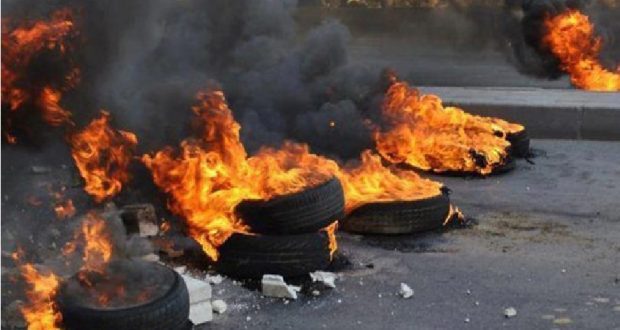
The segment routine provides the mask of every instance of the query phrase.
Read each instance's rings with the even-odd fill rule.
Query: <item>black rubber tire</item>
[[[127,308],[101,309],[83,305],[60,293],[58,301],[59,309],[63,316],[63,321],[65,328],[70,330],[79,329],[100,330],[119,329],[136,330],[140,329],[151,330],[179,330],[187,328],[189,313],[189,295],[185,282],[179,274],[164,266],[157,264],[152,265],[158,267],[164,271],[173,273],[174,282],[166,294],[157,299],[142,305]]]
[[[284,276],[300,276],[313,271],[327,268],[330,263],[329,240],[325,232],[316,232],[316,233],[293,235],[277,235],[273,236],[233,234],[220,248],[220,257],[217,267],[220,272],[238,278],[260,278],[264,274],[276,274]]]
[[[530,156],[530,140],[528,136],[527,131],[524,129],[516,133],[508,134],[506,137],[507,141],[511,143],[510,154],[514,157],[522,158]]]
[[[240,203],[236,208],[237,215],[249,226],[252,233],[274,235],[283,235],[307,233],[315,232],[344,217],[344,194],[340,181],[335,177],[318,186],[307,189],[297,193],[277,197],[268,201],[258,200],[247,200]]]
[[[383,202],[372,203],[366,204],[352,211],[341,223],[339,227],[342,230],[353,233],[364,234],[384,234],[388,235],[399,234],[411,234],[441,228],[450,211],[450,202],[447,194],[442,194],[437,196],[415,201],[405,201]]]

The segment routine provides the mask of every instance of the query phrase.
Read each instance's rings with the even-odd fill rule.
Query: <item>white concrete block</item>
[[[264,274],[261,282],[262,286],[262,291],[263,295],[270,297],[297,299],[297,291],[299,291],[299,288],[292,286],[287,285],[282,276],[278,275]]]
[[[210,301],[205,301],[194,304],[190,304],[190,312],[189,319],[194,325],[198,325],[204,323],[212,321],[213,317],[212,312],[212,307]]]

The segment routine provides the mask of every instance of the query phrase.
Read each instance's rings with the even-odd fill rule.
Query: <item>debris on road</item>
[[[572,323],[572,320],[569,318],[556,318],[558,319],[554,319],[553,324],[560,325],[566,325]]]
[[[212,311],[218,314],[223,314],[227,309],[227,304],[222,300],[218,299],[211,302]]]
[[[182,273],[182,277],[186,284],[190,298],[190,304],[201,303],[199,302],[209,301],[211,298],[211,287],[209,283],[189,276]]]
[[[219,284],[223,281],[223,277],[221,275],[217,274],[215,275],[208,275],[207,274],[206,279],[210,284],[215,285]]]
[[[414,291],[408,285],[404,283],[400,283],[400,288],[399,293],[404,299],[408,299],[410,298],[414,295]]]
[[[332,288],[336,288],[335,281],[337,277],[337,275],[331,272],[320,271],[316,271],[309,274],[313,282],[320,282],[324,284],[326,286]]]
[[[517,312],[515,308],[511,307],[504,309],[504,316],[507,318],[511,318],[516,316],[517,314]]]
[[[189,317],[190,321],[196,325],[212,321],[213,318],[212,313],[212,307],[210,301],[205,301],[198,303],[194,304],[190,304],[190,313]]]
[[[262,291],[263,295],[270,297],[283,298],[297,299],[297,293],[300,289],[300,288],[286,284],[286,283],[281,275],[264,274],[261,281]]]
[[[592,300],[597,303],[609,303],[610,301],[610,299],[609,298],[599,297],[594,297]]]

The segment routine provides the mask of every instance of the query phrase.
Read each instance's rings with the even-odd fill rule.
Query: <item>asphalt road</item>
[[[352,264],[341,271],[336,290],[321,290],[319,297],[308,294],[288,303],[279,299],[261,297],[260,292],[237,285],[228,279],[214,287],[214,299],[224,299],[228,304],[228,311],[203,328],[250,329],[489,329],[620,329],[620,165],[620,143],[604,142],[537,140],[532,143],[539,155],[532,164],[520,159],[514,172],[484,179],[435,177],[453,189],[452,200],[470,217],[476,218],[479,224],[470,228],[423,235],[391,238],[339,234],[340,251]],[[401,281],[415,290],[414,298],[406,300],[397,295]],[[504,309],[513,306],[517,311],[517,317],[505,318]]]

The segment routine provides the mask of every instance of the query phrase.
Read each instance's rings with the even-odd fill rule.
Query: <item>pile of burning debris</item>
[[[159,221],[152,206],[107,207],[78,217],[72,201],[59,198],[55,210],[60,218],[71,219],[78,224],[71,239],[63,243],[59,257],[42,264],[32,264],[20,249],[11,255],[25,282],[27,301],[20,309],[30,329],[79,328],[100,329],[182,329],[209,319],[201,313],[201,306],[210,305],[210,288],[189,275],[162,265],[183,263],[185,250],[175,247],[173,234],[187,235],[200,246],[202,265],[235,278],[261,278],[264,294],[295,299],[297,290],[284,282],[284,277],[309,276],[333,288],[335,275],[325,272],[338,254],[337,229],[363,234],[407,234],[439,229],[450,223],[464,221],[464,216],[450,201],[446,186],[422,176],[426,173],[486,176],[514,169],[513,158],[529,155],[529,140],[524,126],[496,118],[477,116],[455,107],[444,107],[439,96],[423,94],[392,73],[385,74],[378,120],[366,120],[375,148],[362,151],[358,160],[345,163],[311,152],[308,145],[287,140],[278,147],[264,147],[250,156],[240,138],[241,125],[236,121],[221,88],[210,88],[198,92],[193,108],[192,135],[175,146],[148,152],[136,158],[140,138],[134,133],[112,128],[110,114],[104,111],[81,130],[75,127],[71,112],[60,106],[61,96],[79,83],[79,70],[69,55],[77,34],[71,12],[64,10],[54,13],[51,20],[15,26],[3,19],[2,50],[2,91],[3,133],[6,143],[20,143],[18,137],[34,133],[20,126],[37,111],[44,123],[66,128],[66,139],[87,194],[91,196],[96,208],[120,194],[131,179],[132,165],[146,167],[156,187],[166,195],[168,212],[181,221]],[[600,46],[585,15],[574,9],[544,20],[548,33],[543,40],[577,87],[598,90],[617,90],[620,74],[606,70],[596,60]],[[135,235],[159,248],[158,254],[134,253]],[[42,77],[36,74],[41,63],[59,68],[55,75]],[[216,310],[223,311],[226,307],[218,302]]]

